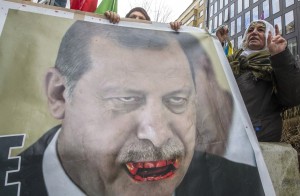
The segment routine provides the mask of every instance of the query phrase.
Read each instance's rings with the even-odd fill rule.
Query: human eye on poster
[[[65,9],[55,10],[51,7],[7,1],[1,1],[0,36],[0,195],[18,196],[103,195],[153,195],[157,196],[222,195],[274,195],[274,190],[239,92],[221,47],[211,35],[199,29],[184,27],[178,32],[173,32],[167,24],[122,21],[117,25],[110,24],[103,18],[85,16]]]

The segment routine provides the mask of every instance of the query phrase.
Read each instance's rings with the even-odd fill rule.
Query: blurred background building
[[[179,16],[178,20],[182,22],[185,25],[193,26],[201,28],[206,28],[211,32],[219,26],[222,25],[227,25],[230,31],[230,38],[235,48],[238,48],[241,42],[244,31],[252,20],[263,19],[274,25],[278,23],[281,34],[288,42],[288,46],[298,61],[300,48],[299,43],[300,32],[299,28],[300,24],[300,0],[193,0],[188,8]]]

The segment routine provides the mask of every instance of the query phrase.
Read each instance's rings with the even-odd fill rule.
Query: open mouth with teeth
[[[136,181],[155,181],[164,179],[172,177],[175,173],[176,169],[178,169],[179,165],[179,160],[177,159],[173,159],[171,160],[152,161],[144,162],[129,162],[125,164],[128,172],[132,179]]]

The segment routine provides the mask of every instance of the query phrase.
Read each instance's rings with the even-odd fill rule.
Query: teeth
[[[143,177],[139,175],[138,170],[141,169],[154,168],[158,168],[165,167],[172,164],[177,170],[179,167],[179,161],[178,159],[174,159],[172,160],[166,160],[168,161],[163,160],[159,161],[141,162],[130,162],[125,164],[129,172],[134,180],[142,182],[147,181],[155,181],[165,179],[174,175],[174,171],[170,171],[166,174],[162,176],[153,176]],[[147,170],[144,171],[142,171],[147,173]]]
[[[173,164],[173,160],[167,160],[167,165]]]
[[[131,163],[126,163],[127,168],[130,170],[134,168],[134,167],[133,163],[129,162]]]
[[[154,181],[155,180],[154,177],[147,177],[147,181]]]
[[[156,163],[156,167],[163,167],[167,165],[167,162],[165,161],[159,161]]]
[[[133,166],[135,165],[132,163],[127,163],[126,165],[129,171],[132,175],[136,175],[138,168]]]
[[[176,159],[173,164],[176,169],[180,168],[179,167],[179,161],[180,160]]]
[[[145,181],[147,180],[138,175],[135,175],[134,178],[135,180],[140,181]]]
[[[144,164],[144,168],[155,168],[155,164],[152,162],[145,162]]]
[[[137,168],[144,168],[144,166],[142,162],[139,162],[135,163]]]
[[[155,182],[156,181],[161,179],[161,176],[156,176],[158,177],[154,177]]]
[[[165,178],[166,178],[173,175],[174,173],[171,171],[167,173],[164,177]]]

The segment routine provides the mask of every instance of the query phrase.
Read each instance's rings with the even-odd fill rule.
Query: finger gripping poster
[[[102,18],[64,9],[55,10],[50,6],[36,6],[36,4],[8,1],[1,1],[0,42],[0,195],[22,196],[99,195],[159,195],[163,196],[198,195],[274,195],[274,190],[248,116],[222,49],[214,37],[200,29],[184,27],[178,32],[172,31],[168,24],[152,23],[139,23],[125,20],[114,26]]]

